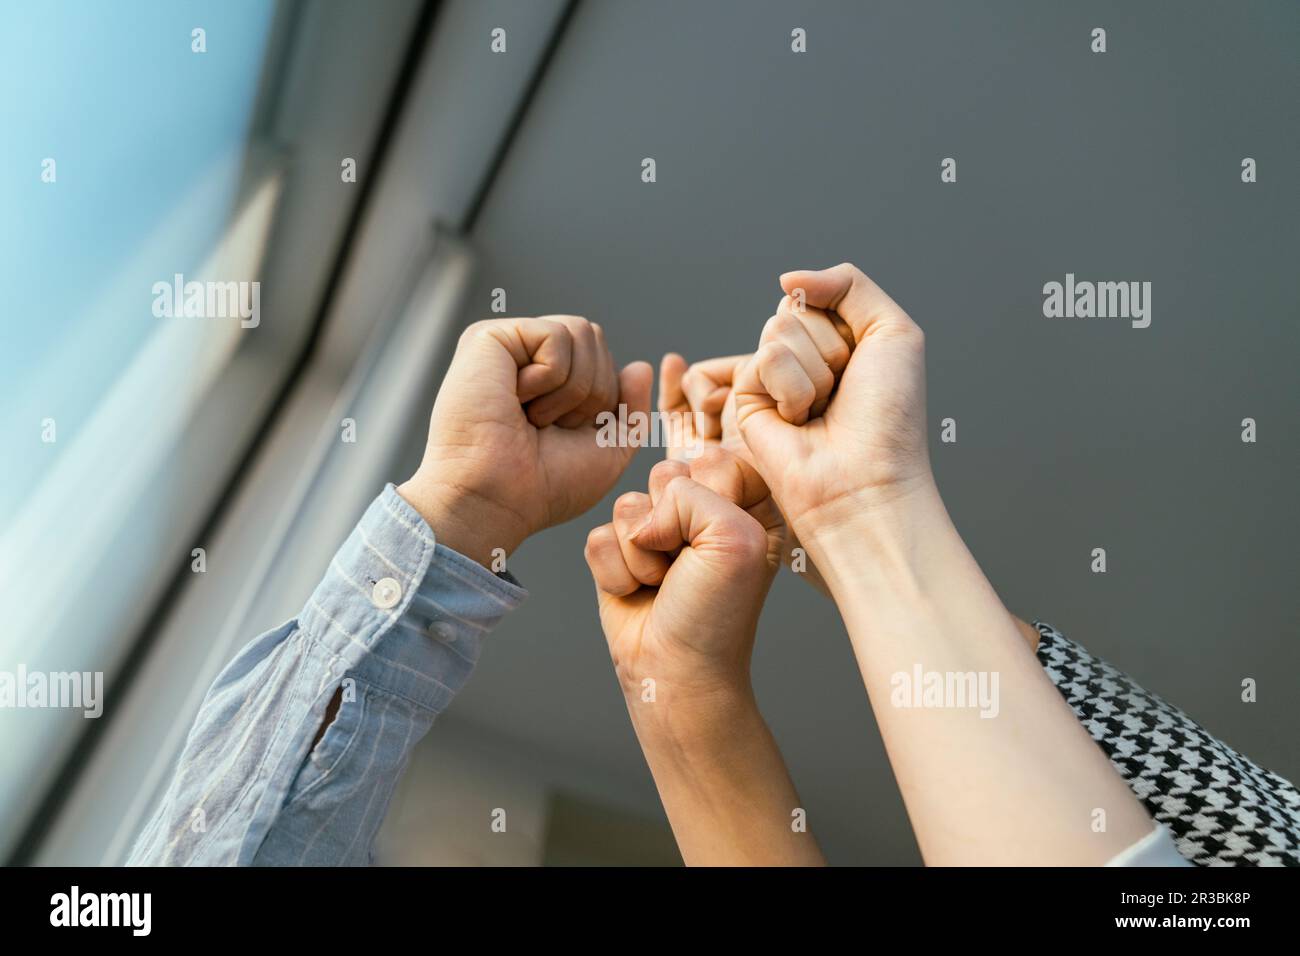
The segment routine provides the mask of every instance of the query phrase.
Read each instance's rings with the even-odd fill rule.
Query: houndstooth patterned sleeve
[[[1046,672],[1085,727],[1153,817],[1171,831],[1180,854],[1193,864],[1204,866],[1300,866],[1300,794],[1291,782],[1261,767],[1208,732],[1180,710],[1142,688],[1126,675],[1048,625],[1035,621],[1040,637],[1037,655]]]

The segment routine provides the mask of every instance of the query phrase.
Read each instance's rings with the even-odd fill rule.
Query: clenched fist
[[[688,706],[692,696],[748,688],[749,662],[760,609],[779,562],[782,526],[766,487],[751,466],[715,447],[691,462],[663,461],[652,468],[647,494],[627,493],[616,501],[612,522],[591,531],[585,553],[597,586],[601,620],[624,692],[641,695],[646,678],[655,681],[656,692],[667,698],[666,712],[679,705]]]
[[[932,486],[925,432],[924,336],[919,328],[889,296],[854,266],[846,263],[827,270],[785,273],[779,281],[787,294],[754,356],[738,368],[733,388],[736,423],[756,465],[800,540],[809,541],[815,532]],[[837,340],[846,326],[853,344]],[[839,357],[840,366],[826,357],[832,353]]]
[[[495,548],[510,553],[529,535],[584,513],[609,491],[637,449],[633,447],[602,447],[597,443],[596,416],[626,403],[630,411],[648,411],[653,370],[644,362],[632,363],[618,371],[598,325],[578,316],[558,316],[489,320],[474,323],[463,333],[433,409],[427,446],[419,471],[397,490],[423,514],[440,542],[487,566]]]

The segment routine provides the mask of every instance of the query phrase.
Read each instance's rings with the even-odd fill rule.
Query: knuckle
[[[665,490],[665,494],[681,494],[695,484],[688,474],[678,474],[667,483]]]
[[[473,340],[487,333],[500,320],[482,319],[471,323],[464,329],[461,335],[461,341],[468,341]]]
[[[783,309],[769,320],[773,325],[774,328],[781,332],[792,332],[797,330],[802,323],[798,316],[794,314],[792,310],[787,309]]]
[[[585,317],[566,315],[555,317],[567,329],[575,340],[580,339],[586,340],[595,338],[591,323]]]
[[[766,368],[786,359],[791,354],[785,345],[776,341],[770,341],[763,344],[756,354],[755,359],[756,365]]]
[[[539,322],[544,323],[549,334],[553,336],[561,343],[571,343],[573,336],[571,328],[562,316],[543,316],[539,318]]]
[[[766,321],[760,340],[770,340],[775,337],[791,331],[798,320],[794,315],[787,311],[779,311]]]
[[[641,493],[633,492],[628,492],[619,496],[614,503],[613,514],[616,519],[629,519],[643,512],[648,501],[648,497]]]
[[[824,357],[832,371],[837,372],[841,370],[847,365],[852,353],[848,345],[838,332],[833,332],[834,337],[826,351]]]
[[[588,533],[583,553],[589,558],[599,553],[609,544],[613,537],[613,529],[611,525],[607,524],[595,527]]]
[[[669,479],[673,476],[679,476],[684,474],[684,469],[688,467],[682,462],[677,460],[664,460],[655,464],[651,470],[651,478],[658,480],[664,480]]]

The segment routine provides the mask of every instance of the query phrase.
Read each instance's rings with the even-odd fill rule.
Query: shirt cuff
[[[389,484],[373,502],[333,560],[298,620],[305,633],[341,660],[344,672],[434,711],[441,711],[466,681],[480,653],[481,641],[506,613],[521,604],[528,594],[509,573],[495,574],[474,561],[440,544],[422,516]]]
[[[1182,867],[1191,865],[1178,851],[1171,834],[1167,828],[1157,822],[1154,828],[1149,834],[1114,857],[1105,864],[1108,867]]]

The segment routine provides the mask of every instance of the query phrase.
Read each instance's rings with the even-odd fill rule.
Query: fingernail
[[[646,519],[629,537],[634,543],[638,541],[642,534],[648,530],[653,522],[653,513],[646,518]]]

